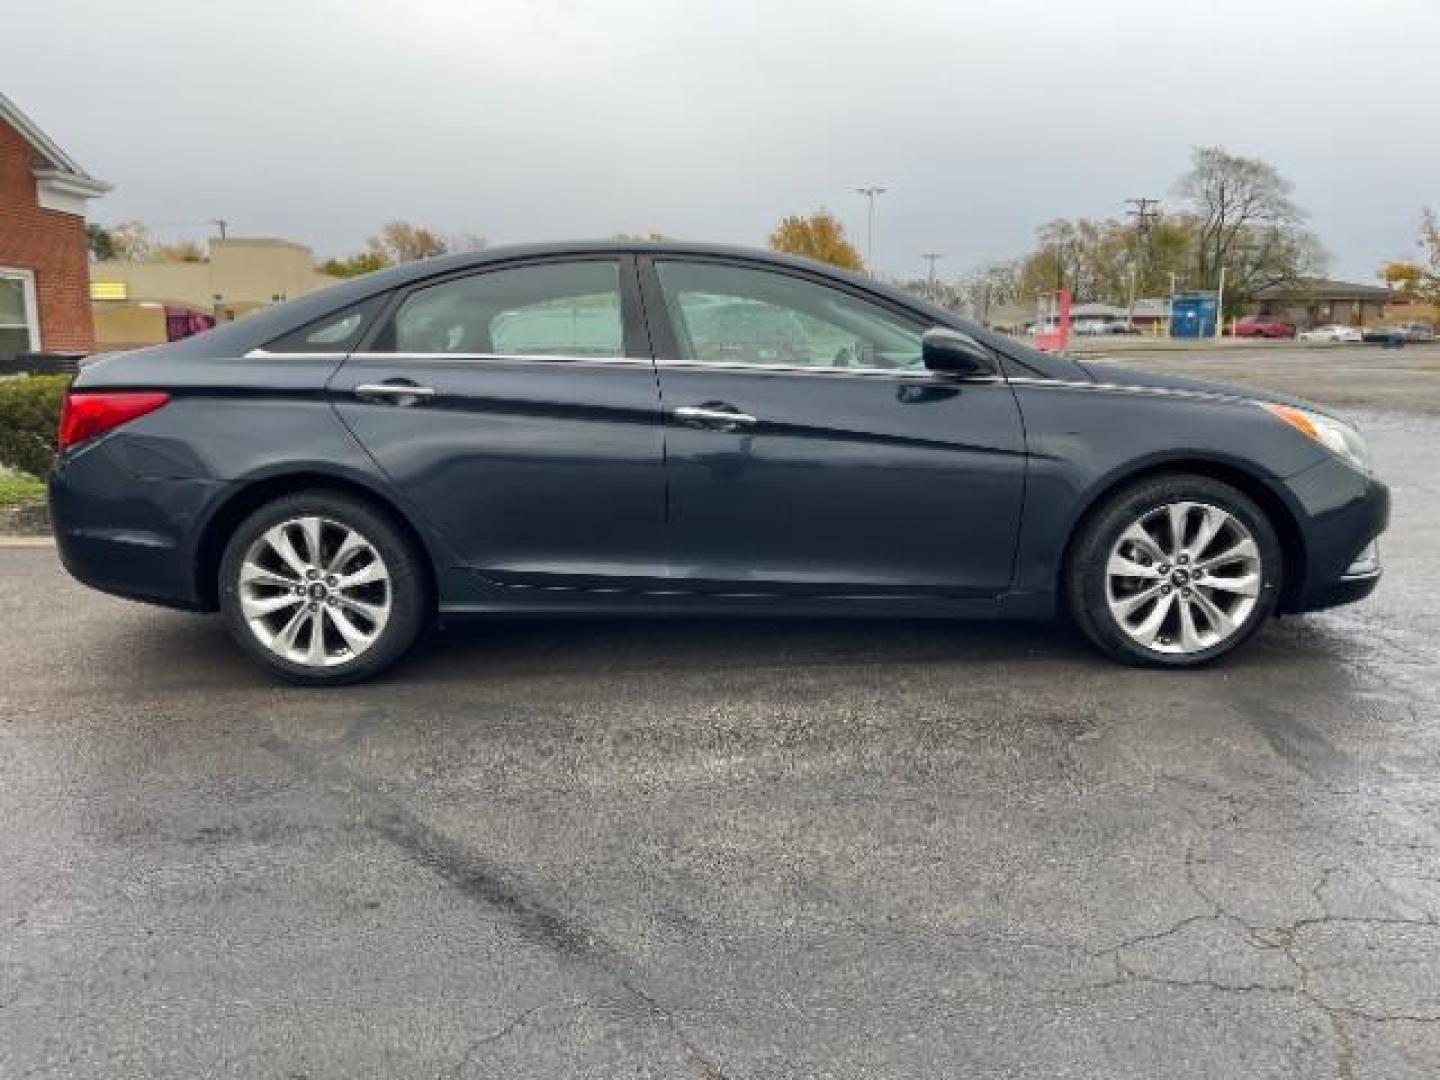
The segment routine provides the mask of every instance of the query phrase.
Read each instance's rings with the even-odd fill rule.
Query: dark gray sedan
[[[1227,654],[1276,613],[1312,610],[1365,597],[1381,575],[1375,540],[1386,524],[1389,500],[1356,429],[1302,402],[1042,354],[873,280],[772,253],[702,245],[613,243],[535,245],[436,259],[366,276],[168,346],[100,358],[84,367],[66,402],[51,500],[61,555],[74,576],[106,592],[197,611],[221,611],[242,648],[277,674],[303,682],[336,683],[370,676],[400,658],[427,622],[479,616],[663,614],[1035,618],[1067,613],[1099,647],[1122,660],[1185,667]]]

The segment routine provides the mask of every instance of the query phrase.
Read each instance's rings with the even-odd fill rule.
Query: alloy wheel
[[[1149,651],[1172,654],[1194,654],[1217,647],[1244,628],[1261,596],[1263,572],[1260,550],[1252,533],[1236,516],[1219,507],[1202,502],[1175,501],[1147,511],[1119,534],[1106,564],[1106,596],[1112,617],[1127,636]]]
[[[390,571],[375,544],[352,527],[329,518],[306,516],[283,521],[260,534],[247,549],[239,570],[238,595],[242,614],[255,638],[276,655],[292,663],[314,668],[331,667],[352,661],[367,652],[381,636],[390,617],[393,599]]]

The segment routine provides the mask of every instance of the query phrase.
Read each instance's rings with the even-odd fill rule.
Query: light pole
[[[1220,270],[1216,305],[1216,323],[1214,336],[1216,341],[1220,341],[1223,335],[1223,309],[1226,280],[1226,268],[1222,266]]]
[[[1177,274],[1173,271],[1169,273],[1170,287],[1169,298],[1167,306],[1167,333],[1170,337],[1174,337],[1174,303],[1177,285]]]
[[[927,289],[929,297],[932,302],[937,302],[936,289],[936,261],[944,257],[943,253],[929,252],[921,254],[928,263]]]
[[[874,233],[875,204],[877,197],[884,194],[887,189],[881,186],[856,187],[856,192],[867,197],[868,203],[866,248],[866,268],[871,277],[875,276],[873,241]]]

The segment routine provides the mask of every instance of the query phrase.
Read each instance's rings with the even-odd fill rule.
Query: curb
[[[0,537],[18,537],[25,538],[45,536],[51,532],[51,523],[48,504],[43,501],[39,501],[6,507],[0,510]]]

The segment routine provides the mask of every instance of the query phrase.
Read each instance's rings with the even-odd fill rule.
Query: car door
[[[667,544],[672,577],[698,591],[824,595],[911,594],[994,595],[1010,584],[1025,476],[1025,443],[1017,402],[1003,377],[955,378],[927,371],[921,364],[921,337],[929,322],[887,301],[826,277],[743,260],[659,256],[641,260],[641,279],[656,348],[665,425],[668,507]]]
[[[363,348],[348,357],[328,386],[339,414],[373,458],[467,564],[498,584],[619,587],[663,578],[664,481],[657,381],[639,308],[633,260],[624,255],[555,258],[489,267],[422,283],[398,296]]]

